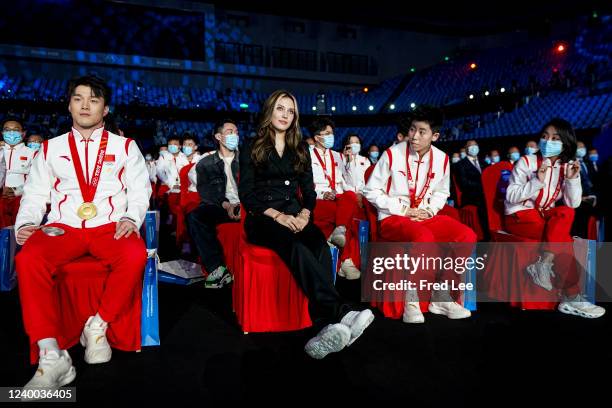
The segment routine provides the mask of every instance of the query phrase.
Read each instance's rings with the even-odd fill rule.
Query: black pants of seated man
[[[187,225],[191,236],[195,244],[204,266],[209,273],[211,273],[220,266],[225,266],[222,247],[217,237],[216,227],[220,224],[234,222],[238,221],[230,219],[226,210],[221,207],[202,203],[187,215],[188,220]]]
[[[321,230],[311,222],[300,232],[294,233],[271,218],[265,215],[257,216],[247,215],[245,222],[245,232],[250,243],[272,249],[285,263],[308,299],[311,316],[316,326],[331,323],[339,322],[348,311],[361,309],[341,298],[333,283],[331,253],[325,237]]]

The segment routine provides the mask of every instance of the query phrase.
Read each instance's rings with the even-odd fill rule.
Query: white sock
[[[94,326],[98,326],[99,327],[104,325],[108,323],[107,322],[103,320],[99,314],[97,313],[94,317],[90,324]]]
[[[60,353],[60,349],[58,344],[56,338],[47,338],[37,341],[37,343],[41,351],[56,351],[59,355]]]

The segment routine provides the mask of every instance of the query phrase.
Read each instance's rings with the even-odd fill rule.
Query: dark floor
[[[104,365],[90,366],[83,362],[83,349],[79,345],[70,350],[78,373],[75,383],[78,402],[139,401],[192,401],[201,406],[221,406],[238,401],[292,404],[298,402],[321,403],[330,399],[353,405],[369,401],[396,401],[405,406],[462,406],[474,404],[492,406],[558,402],[565,406],[572,395],[577,395],[584,406],[591,400],[607,406],[612,396],[609,370],[612,366],[612,318],[609,313],[600,319],[588,320],[552,312],[513,310],[501,304],[479,304],[480,309],[470,320],[456,321],[427,314],[425,325],[409,325],[377,316],[372,325],[359,340],[350,347],[321,361],[311,360],[303,351],[304,344],[313,333],[309,330],[291,333],[259,334],[243,335],[231,311],[231,289],[211,290],[198,283],[188,287],[160,284],[159,294],[160,304],[161,347],[146,348],[140,353],[115,352],[112,361]],[[0,334],[0,386],[19,386],[28,381],[35,369],[28,364],[27,342],[22,328],[17,291],[0,294],[0,318],[3,322]],[[343,281],[339,283],[340,291],[352,298],[358,295],[359,285]]]

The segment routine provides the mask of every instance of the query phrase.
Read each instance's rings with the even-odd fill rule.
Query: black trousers
[[[294,233],[266,216],[249,216],[245,219],[245,230],[248,241],[256,245],[269,248],[276,252],[285,263],[309,300],[309,308],[312,316],[322,320],[318,323],[339,321],[349,311],[355,309],[354,305],[342,299],[334,286],[332,274],[332,261],[329,247],[322,232],[311,222],[300,233]]]
[[[201,203],[201,204],[187,215],[189,232],[197,248],[203,264],[208,272],[210,273],[220,266],[225,265],[223,258],[223,251],[217,236],[216,228],[218,224],[233,222],[238,222],[229,218],[226,210],[218,206]]]

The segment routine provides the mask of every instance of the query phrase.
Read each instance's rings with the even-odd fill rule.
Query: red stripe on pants
[[[58,307],[54,294],[54,277],[58,267],[88,254],[93,256],[111,267],[111,271],[107,277],[98,312],[103,319],[111,324],[119,316],[132,304],[132,297],[140,295],[134,293],[135,288],[140,288],[147,256],[144,241],[134,234],[127,238],[114,239],[116,224],[111,223],[95,228],[77,229],[61,224],[51,224],[64,229],[65,233],[59,236],[48,236],[40,230],[36,231],[27,241],[15,259],[20,299],[25,329],[32,343],[44,338],[54,337],[58,339]]]
[[[558,288],[564,289],[566,295],[572,296],[580,292],[579,277],[573,250],[573,239],[570,233],[574,217],[574,209],[566,206],[560,206],[544,211],[543,217],[538,210],[532,209],[524,210],[505,216],[505,229],[512,234],[543,242],[541,250],[555,253],[554,270],[557,275],[553,283]],[[568,243],[565,245],[546,245],[546,243]]]

